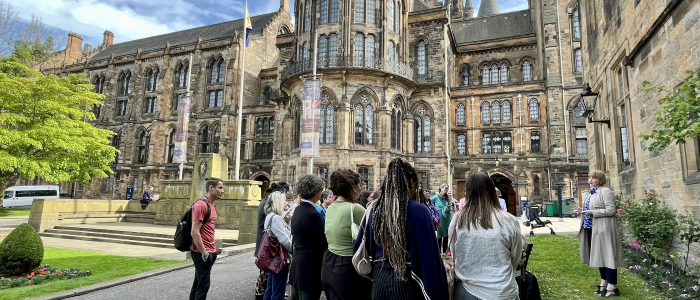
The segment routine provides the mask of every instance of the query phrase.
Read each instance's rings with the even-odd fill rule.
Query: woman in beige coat
[[[599,170],[590,171],[588,182],[591,188],[590,194],[585,203],[579,235],[581,262],[600,269],[601,282],[596,293],[604,297],[620,295],[617,285],[617,268],[624,266],[623,252],[618,224],[616,216],[616,208],[614,196],[611,190],[604,186],[606,182],[605,174]]]

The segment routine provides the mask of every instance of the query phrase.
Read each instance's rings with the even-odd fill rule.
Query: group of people
[[[443,251],[451,251],[454,261],[454,300],[486,299],[521,299],[516,276],[523,250],[521,230],[516,218],[503,209],[496,187],[488,174],[479,172],[471,175],[466,182],[466,201],[457,209],[445,183],[434,197],[423,190],[415,170],[408,162],[398,158],[390,162],[380,191],[363,196],[363,187],[358,173],[349,169],[339,169],[331,174],[329,191],[324,192],[324,181],[315,175],[305,175],[298,180],[296,192],[288,183],[273,183],[260,205],[256,257],[263,232],[276,240],[293,257],[280,272],[268,274],[261,270],[255,294],[264,299],[285,299],[287,284],[292,288],[288,299],[317,300],[323,292],[327,299],[449,299],[447,275],[443,262]],[[582,214],[580,237],[582,262],[600,269],[601,283],[596,286],[596,293],[604,297],[619,295],[616,269],[623,266],[622,249],[615,216],[616,210],[611,190],[605,187],[605,175],[600,170],[589,173],[591,191]],[[207,196],[193,205],[192,255],[196,271],[190,299],[205,299],[209,286],[209,275],[216,256],[214,229],[216,214],[213,202],[223,194],[223,182],[215,178],[206,180]],[[360,276],[351,260],[362,244],[366,249],[372,264],[370,275]],[[297,204],[289,205],[295,191],[299,198]],[[367,202],[366,207],[360,204],[362,199]]]

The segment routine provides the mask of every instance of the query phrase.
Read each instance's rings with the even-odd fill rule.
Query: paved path
[[[162,259],[171,260],[185,260],[185,253],[172,248],[168,249],[155,247],[99,242],[47,237],[41,237],[45,247],[54,247],[67,249],[87,251],[133,257],[141,257]]]
[[[162,234],[169,234],[171,235],[175,233],[175,225],[157,225],[145,223],[121,222],[116,223],[108,223],[86,224],[80,224],[60,225],[58,226],[63,226],[85,228],[106,229],[133,232],[153,233]],[[216,228],[216,238],[223,239],[237,239],[239,230],[223,229]]]
[[[557,217],[539,217],[543,222],[548,219],[552,224],[548,225],[554,230],[557,235],[577,235],[579,231],[580,227],[580,218],[573,218],[565,217],[561,220]],[[546,227],[542,227],[534,229],[534,230],[520,222],[521,230],[522,234],[529,235],[529,232],[532,230],[535,235],[550,234],[550,230]]]
[[[80,299],[121,300],[128,299],[132,300],[171,299],[187,299],[194,277],[194,268],[185,269],[133,282],[69,299]],[[207,299],[212,300],[226,300],[235,299],[240,300],[254,300],[255,281],[259,273],[254,263],[254,256],[249,252],[216,260],[212,273],[210,292]]]

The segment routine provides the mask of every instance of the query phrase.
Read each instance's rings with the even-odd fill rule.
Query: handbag
[[[357,237],[359,233],[360,227],[360,226],[354,223],[354,214],[353,216],[354,208],[354,204],[351,204],[350,212],[351,216],[351,233],[353,244],[357,239]]]
[[[276,238],[271,238],[268,231],[273,218],[271,218],[267,225],[261,241],[257,257],[255,263],[259,269],[268,273],[272,273],[277,274],[286,267],[286,261],[289,255],[287,251],[279,242]]]
[[[355,253],[352,258],[352,264],[356,271],[359,275],[368,279],[372,281],[372,277],[370,274],[372,270],[372,260],[367,242],[367,235],[369,234],[367,230],[368,226],[367,221],[367,215],[370,215],[367,211],[363,217],[363,222],[365,222],[364,230],[362,240],[360,245],[358,249]],[[358,228],[359,231],[359,225]]]

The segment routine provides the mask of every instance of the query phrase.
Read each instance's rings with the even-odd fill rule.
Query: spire
[[[484,17],[492,15],[499,14],[500,12],[498,5],[496,0],[482,0],[479,8],[478,17]]]
[[[464,5],[464,19],[469,19],[474,17],[474,8],[471,0],[466,0],[466,2]]]

